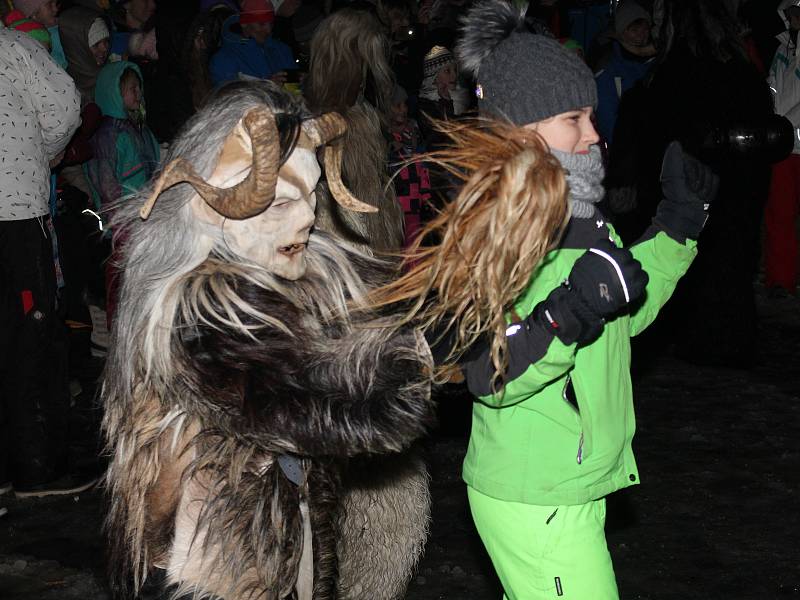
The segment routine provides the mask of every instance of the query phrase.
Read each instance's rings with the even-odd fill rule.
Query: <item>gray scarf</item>
[[[605,193],[602,183],[604,176],[604,169],[599,145],[592,145],[588,154],[577,154],[551,149],[551,153],[557,158],[566,172],[566,178],[569,188],[569,199],[572,216],[578,218],[592,218],[595,212],[595,205],[604,197]]]

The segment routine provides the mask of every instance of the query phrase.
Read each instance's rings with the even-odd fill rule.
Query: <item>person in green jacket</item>
[[[476,76],[481,114],[509,118],[514,124],[538,133],[564,168],[570,192],[571,217],[558,247],[550,252],[534,272],[527,287],[509,311],[513,323],[508,330],[508,364],[499,386],[486,350],[464,363],[469,389],[478,396],[473,409],[472,432],[463,471],[473,518],[509,599],[566,598],[603,600],[619,597],[604,533],[606,495],[640,481],[631,445],[635,427],[630,371],[630,339],[651,324],[696,255],[696,240],[706,220],[706,207],[715,194],[716,177],[675,143],[666,152],[662,174],[663,198],[650,230],[629,249],[622,249],[620,238],[595,206],[603,198],[603,165],[591,116],[598,100],[590,69],[554,40],[528,32],[521,12],[497,0],[475,5],[466,19],[459,52],[464,68]],[[486,30],[502,32],[493,42],[487,42]]]
[[[475,76],[479,110],[485,121],[474,126],[478,130],[500,129],[505,146],[520,145],[503,164],[483,165],[477,151],[488,156],[503,154],[485,133],[454,130],[455,149],[431,159],[459,159],[451,172],[464,174],[465,189],[421,235],[437,233],[441,242],[433,248],[412,247],[409,256],[417,265],[405,276],[376,293],[377,303],[411,302],[404,321],[416,319],[424,328],[438,364],[458,361],[474,396],[471,437],[463,469],[473,519],[509,600],[560,598],[603,600],[619,598],[604,531],[606,495],[640,481],[631,445],[635,429],[630,371],[630,339],[651,324],[696,255],[696,243],[718,181],[712,172],[673,143],[665,154],[662,175],[663,197],[652,227],[627,250],[596,206],[603,196],[603,167],[592,118],[598,95],[589,67],[556,41],[528,30],[523,11],[501,0],[483,0],[469,9],[457,50],[462,70]],[[548,160],[523,158],[536,153],[534,139],[542,141],[568,185],[569,219],[551,244],[552,227],[531,227],[528,238],[518,238],[515,229],[564,200],[557,185],[546,174]],[[502,244],[527,244],[499,277],[491,254]],[[513,220],[499,219],[499,208],[510,201],[522,205]],[[504,302],[499,328],[493,324],[492,297]],[[477,246],[465,225],[482,230]],[[483,142],[484,146],[469,152],[463,144]],[[541,256],[534,250],[544,244],[547,251]],[[521,272],[525,283],[516,289]]]

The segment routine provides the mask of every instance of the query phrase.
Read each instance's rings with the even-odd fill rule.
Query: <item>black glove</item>
[[[576,342],[585,343],[594,339],[601,333],[605,319],[618,313],[641,296],[648,281],[648,275],[628,250],[616,247],[610,240],[601,240],[575,262],[566,283],[552,292],[534,311],[532,318],[547,329],[551,331],[565,344]]]
[[[568,277],[568,286],[581,297],[594,313],[603,318],[614,315],[641,296],[648,281],[648,275],[642,269],[641,265],[626,248],[618,248],[611,240],[600,240],[576,261]]]
[[[706,222],[708,207],[715,197],[719,186],[719,179],[707,166],[683,151],[679,142],[674,141],[668,146],[663,159],[661,177],[663,199],[658,205],[655,222],[674,238],[681,242],[687,239],[697,240]]]

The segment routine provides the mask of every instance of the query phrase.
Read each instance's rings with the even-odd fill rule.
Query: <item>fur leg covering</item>
[[[342,512],[339,517],[340,536],[338,544],[340,578],[339,595],[340,600],[395,600],[404,597],[407,586],[422,553],[429,529],[430,508],[429,478],[419,447],[400,455],[352,460],[344,480],[345,491],[342,501]]]

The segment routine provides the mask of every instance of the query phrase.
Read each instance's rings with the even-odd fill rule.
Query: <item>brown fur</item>
[[[376,19],[366,12],[344,9],[332,15],[321,25],[312,42],[310,70],[305,97],[311,111],[336,110],[346,117],[348,128],[344,142],[343,179],[357,198],[381,208],[377,214],[357,214],[341,210],[324,185],[318,189],[317,228],[335,234],[361,250],[371,253],[393,253],[401,248],[403,241],[403,214],[389,179],[387,166],[388,146],[383,132],[387,130],[387,112],[393,84],[388,58],[388,45]],[[339,527],[342,534],[338,541],[340,580],[338,594],[344,600],[394,600],[403,596],[425,544],[430,516],[430,502],[427,468],[416,449],[393,458],[377,457],[351,464],[345,475]]]
[[[153,487],[146,492],[145,496],[148,519],[145,536],[152,541],[152,561],[155,566],[166,568],[168,561],[168,555],[174,533],[175,519],[183,488],[183,476],[191,463],[191,441],[196,432],[184,430],[183,435],[175,439],[180,432],[170,428],[161,436],[158,451],[162,459],[162,469]]]
[[[343,180],[356,197],[380,209],[378,213],[366,214],[344,210],[332,197],[326,185],[321,185],[318,189],[317,228],[334,233],[360,249],[379,253],[399,250],[403,240],[403,214],[388,178],[386,160],[388,148],[381,134],[378,117],[374,108],[363,102],[348,109],[345,114],[349,126],[343,144],[344,150],[342,168]]]
[[[388,44],[375,17],[364,11],[343,9],[327,18],[316,32],[311,45],[311,63],[306,85],[305,98],[309,109],[318,113],[337,111],[345,117],[348,126],[343,145],[342,173],[344,182],[357,198],[379,208],[379,212],[372,214],[355,213],[344,210],[333,201],[325,186],[318,193],[317,227],[336,234],[363,250],[381,252],[399,250],[403,241],[403,215],[389,180],[387,161],[388,145],[383,132],[387,129],[387,113],[393,82],[388,60]]]

